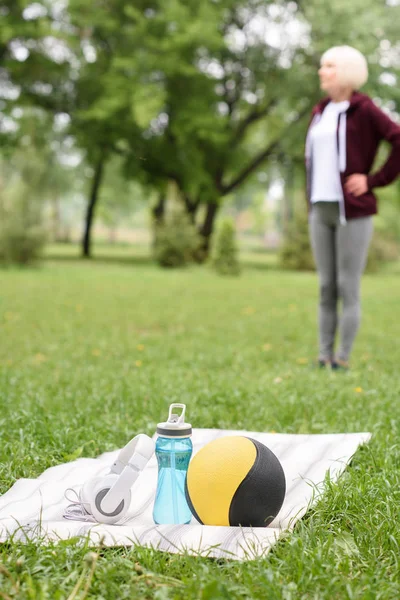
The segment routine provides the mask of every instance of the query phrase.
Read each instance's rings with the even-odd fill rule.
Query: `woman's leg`
[[[339,361],[348,362],[353,343],[359,326],[361,313],[360,306],[360,288],[361,276],[364,270],[368,254],[368,249],[373,230],[372,216],[348,220],[346,225],[337,227],[337,262],[339,295],[342,301],[342,312],[340,320],[340,345],[337,357]]]
[[[337,322],[337,307],[338,293],[336,281],[336,262],[335,239],[337,203],[329,203],[321,202],[313,206],[310,217],[310,228],[311,244],[319,278],[319,290],[320,294],[319,305],[319,359],[325,361],[332,361],[334,352],[334,345]]]

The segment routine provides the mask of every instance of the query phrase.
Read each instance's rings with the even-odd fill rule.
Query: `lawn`
[[[74,541],[45,546],[10,544],[0,545],[0,597],[45,600],[92,598],[111,600],[138,598],[175,599],[330,599],[334,598],[393,599],[400,598],[400,529],[398,525],[400,498],[399,394],[400,280],[395,271],[365,276],[363,283],[363,325],[354,350],[353,368],[349,374],[325,372],[311,368],[316,354],[316,279],[314,274],[280,272],[271,258],[247,257],[244,270],[239,278],[220,278],[204,266],[174,271],[161,270],[147,261],[145,253],[98,251],[98,260],[83,262],[61,249],[52,251],[41,267],[0,271],[0,393],[2,433],[0,451],[0,493],[4,493],[19,477],[36,477],[47,468],[80,456],[93,456],[122,446],[137,432],[154,433],[157,421],[164,420],[170,401],[186,402],[188,418],[193,426],[303,433],[372,431],[373,441],[359,451],[338,485],[330,485],[322,500],[265,559],[243,563],[164,554],[147,549],[100,549],[89,590],[74,595],[73,589],[80,576],[89,577],[88,549]]]

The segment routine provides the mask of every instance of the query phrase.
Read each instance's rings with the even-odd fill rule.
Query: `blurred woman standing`
[[[327,95],[313,110],[306,141],[307,190],[310,212],[310,229],[311,243],[318,273],[320,289],[319,312],[319,363],[321,367],[331,365],[333,369],[347,369],[353,344],[360,323],[360,281],[365,265],[373,229],[372,216],[377,213],[377,200],[372,189],[390,184],[400,174],[400,127],[375,105],[371,98],[357,91],[368,80],[368,69],[365,57],[357,50],[347,45],[330,48],[322,57],[319,71],[320,87]],[[370,173],[381,140],[387,140],[392,146],[390,154],[384,165],[376,173]],[[340,336],[340,344],[336,354],[334,348],[337,330]],[[340,319],[338,313],[339,298],[342,304]]]

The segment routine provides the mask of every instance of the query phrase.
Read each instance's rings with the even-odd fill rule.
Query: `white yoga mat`
[[[36,479],[19,479],[0,499],[0,541],[5,541],[11,537],[18,541],[35,540],[39,541],[66,539],[75,536],[88,537],[93,544],[101,542],[107,546],[121,546],[140,545],[176,553],[186,552],[203,556],[249,560],[266,554],[284,530],[291,529],[323,491],[323,481],[328,471],[333,481],[338,478],[359,446],[370,439],[371,433],[307,435],[281,434],[211,429],[193,429],[194,453],[211,440],[222,436],[243,435],[259,440],[272,450],[280,460],[285,473],[287,488],[285,500],[280,513],[267,528],[218,527],[201,525],[193,518],[189,525],[155,525],[152,518],[153,503],[157,480],[157,462],[154,456],[135,484],[132,502],[124,523],[116,525],[103,525],[64,518],[70,503],[64,496],[66,488],[73,488],[78,491],[83,483],[91,477],[107,474],[119,451],[105,453],[94,459],[84,458],[49,468]]]

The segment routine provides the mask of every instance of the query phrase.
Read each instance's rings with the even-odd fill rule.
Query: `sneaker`
[[[313,363],[313,367],[321,369],[329,367],[331,363],[330,362],[329,360],[318,359]]]
[[[332,370],[340,371],[344,371],[345,372],[349,370],[349,366],[345,363],[342,363],[341,361],[332,361],[331,366]]]

